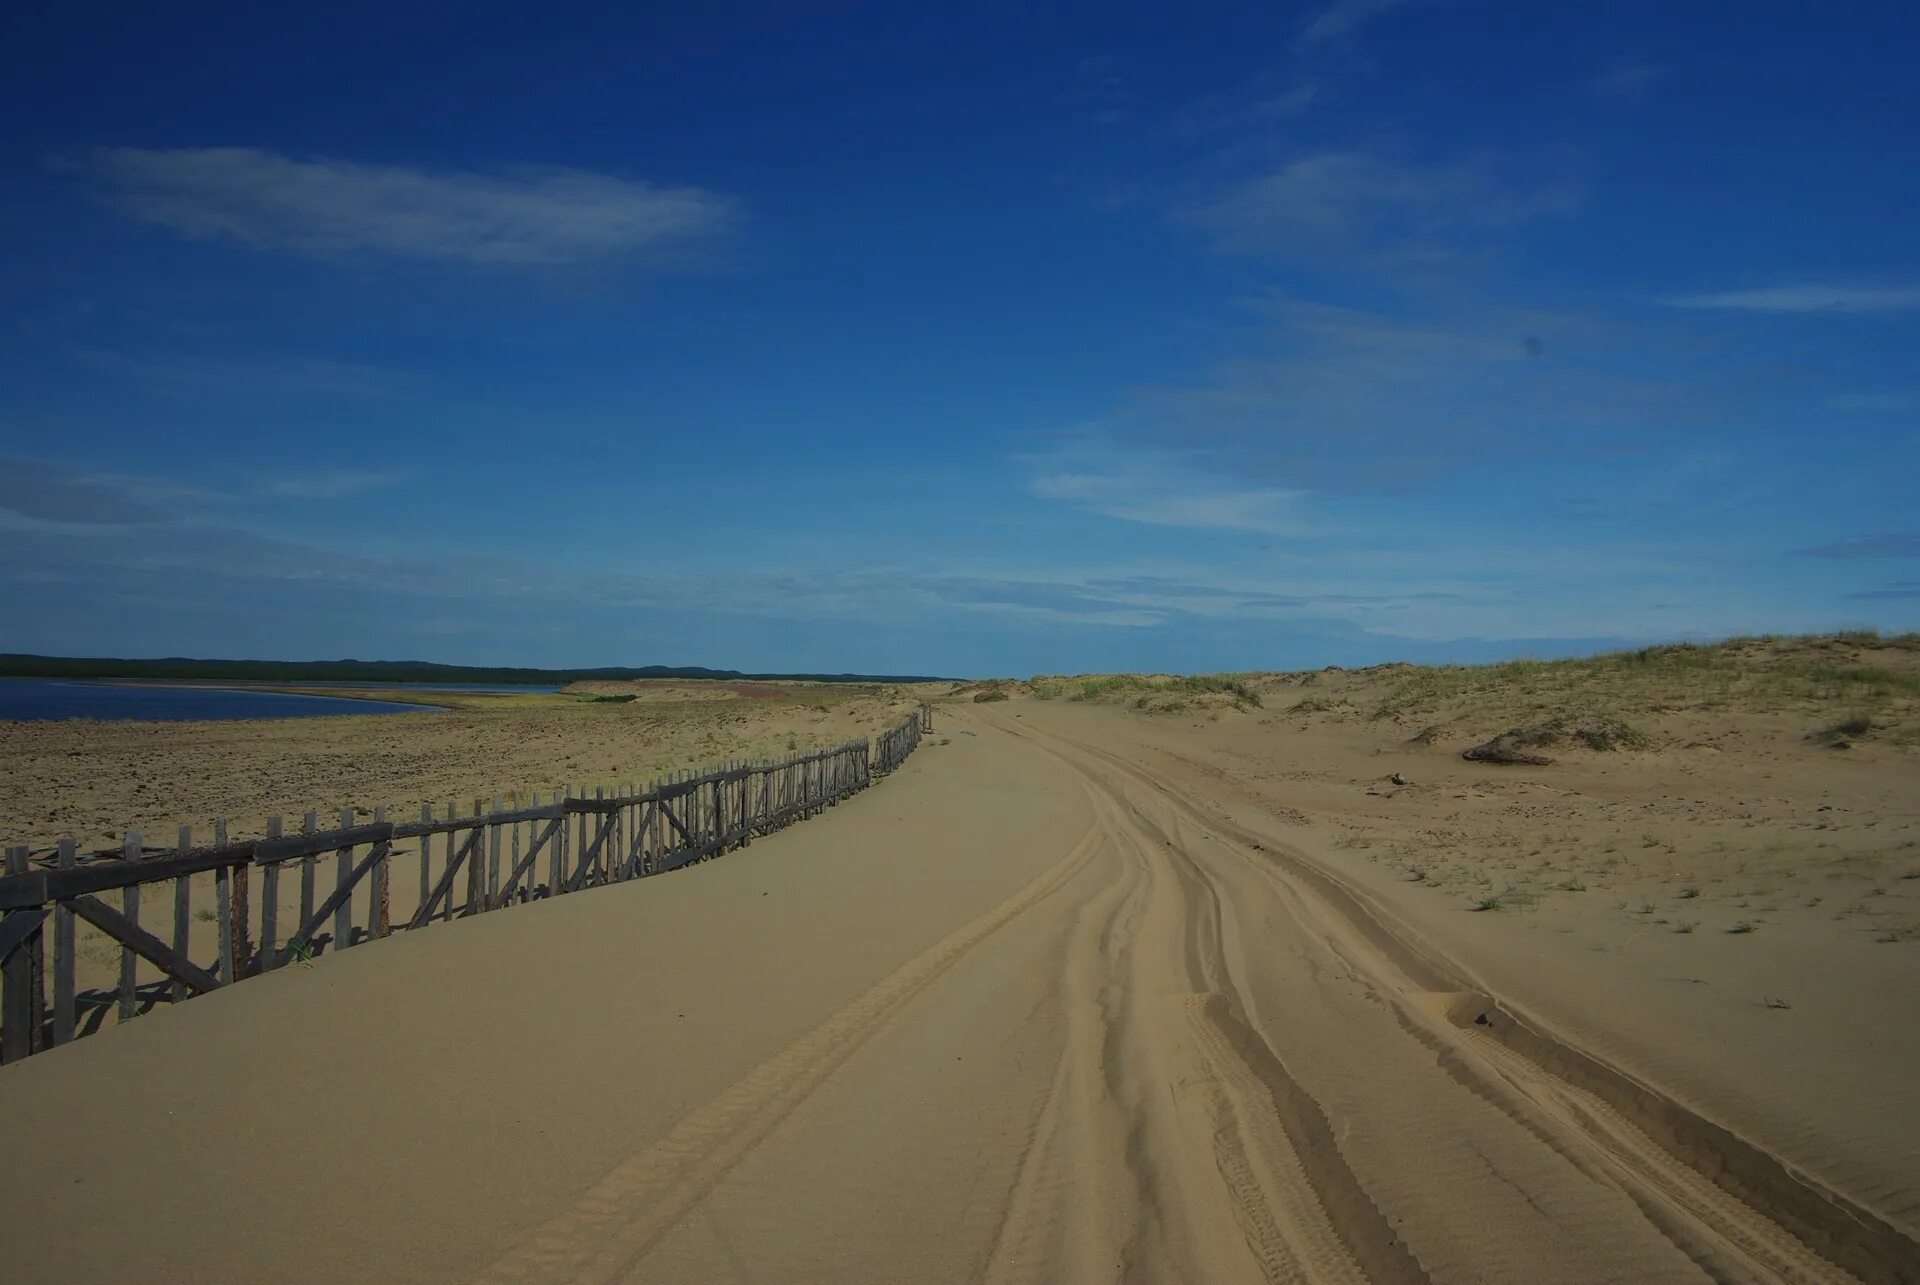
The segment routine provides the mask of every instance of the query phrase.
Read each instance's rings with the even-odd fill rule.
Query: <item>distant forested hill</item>
[[[304,662],[178,658],[142,659],[50,656],[0,653],[0,677],[109,678],[171,680],[241,680],[259,682],[417,682],[440,683],[558,684],[589,680],[625,680],[655,678],[761,680],[783,679],[834,682],[901,682],[934,681],[931,677],[902,675],[749,673],[692,666],[662,666],[555,669],[467,666],[418,661],[308,661]]]

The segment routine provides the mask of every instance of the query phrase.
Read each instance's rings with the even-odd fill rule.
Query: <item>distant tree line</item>
[[[608,667],[568,669],[468,666],[418,661],[282,661],[200,659],[175,657],[152,659],[52,656],[0,653],[0,677],[247,680],[262,682],[352,682],[375,683],[562,684],[588,680],[613,681],[658,678],[731,680],[797,680],[831,682],[903,682],[936,681],[929,676],[842,674],[794,674],[750,673],[693,666]]]

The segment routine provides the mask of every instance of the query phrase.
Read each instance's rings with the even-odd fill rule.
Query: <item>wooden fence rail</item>
[[[369,824],[344,809],[335,829],[321,830],[317,812],[308,812],[296,834],[275,816],[264,837],[229,843],[223,822],[215,822],[211,844],[195,845],[192,827],[181,826],[175,846],[158,850],[133,831],[118,851],[81,857],[71,839],[37,859],[27,846],[7,847],[0,879],[0,1065],[97,1031],[110,1011],[125,1022],[161,1001],[176,1002],[295,962],[442,921],[670,871],[724,852],[830,807],[900,766],[932,723],[926,706],[875,738],[768,762],[741,762],[657,781],[643,790],[559,792],[542,804],[508,809],[499,797],[463,816],[450,804],[439,818],[428,804],[417,821],[390,821],[380,809]],[[110,989],[76,990],[76,941],[81,920],[118,948],[118,982]],[[164,937],[142,923],[142,893],[169,907]],[[396,881],[395,862],[412,866],[417,879]],[[194,915],[195,886],[212,902]],[[141,986],[142,963],[159,980]]]

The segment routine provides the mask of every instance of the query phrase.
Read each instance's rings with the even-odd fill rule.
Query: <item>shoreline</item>
[[[263,711],[259,715],[197,716],[190,714],[165,718],[115,717],[111,710],[104,716],[81,712],[19,718],[0,718],[0,723],[39,723],[81,721],[96,723],[144,722],[206,723],[322,717],[396,713],[448,709],[447,703],[410,698],[406,693],[386,689],[358,687],[330,690],[288,685],[209,681],[153,681],[134,679],[101,679],[14,677],[1,682],[133,691],[231,693],[325,701],[364,708],[342,708],[336,713],[275,714]]]

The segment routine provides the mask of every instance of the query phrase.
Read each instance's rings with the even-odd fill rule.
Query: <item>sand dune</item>
[[[1912,974],[1906,950],[1881,948],[1871,986],[1843,1001],[1840,981],[1801,984],[1791,1009],[1727,1015],[1693,997],[1717,986],[1661,982],[1672,955],[1597,957],[1546,917],[1476,915],[1339,840],[1352,830],[1317,811],[1331,781],[1275,782],[1271,727],[1187,728],[1116,710],[1021,699],[943,711],[935,738],[894,778],[810,823],[691,870],[393,940],[237,987],[7,1069],[10,1158],[36,1194],[0,1212],[18,1279],[613,1281],[810,1280],[1599,1281],[1920,1279],[1920,1121],[1910,1100]],[[1688,965],[1719,978],[1764,972],[1752,952]],[[79,1202],[104,1214],[83,1224],[59,1216]]]

